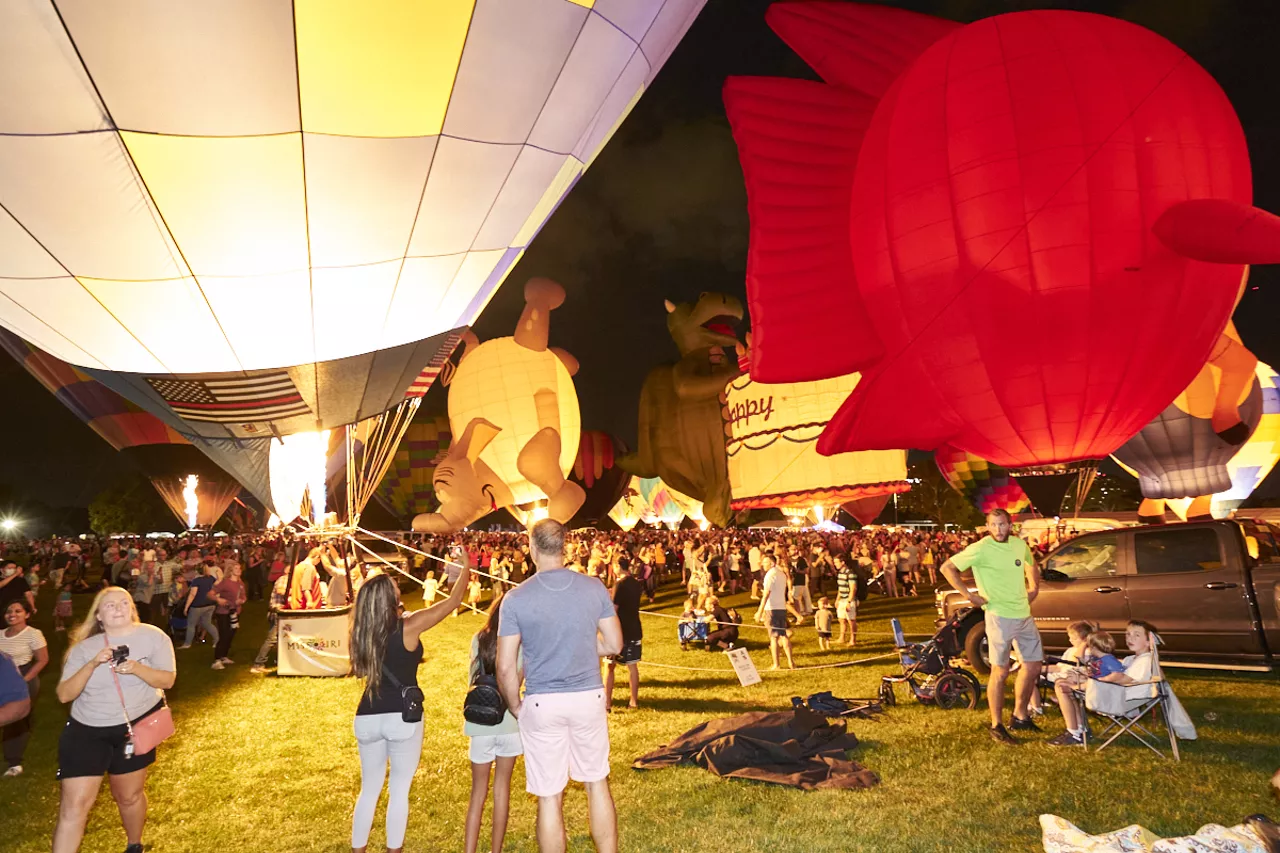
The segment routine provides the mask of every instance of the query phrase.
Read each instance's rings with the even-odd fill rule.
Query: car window
[[[1259,523],[1254,527],[1246,530],[1247,535],[1255,536],[1258,543],[1258,561],[1263,562],[1275,562],[1280,561],[1280,548],[1277,544],[1276,538],[1277,530],[1273,525],[1266,523]]]
[[[1168,530],[1134,533],[1136,570],[1138,575],[1167,574],[1217,570],[1223,567],[1216,530],[1208,527]]]
[[[1062,573],[1071,579],[1115,576],[1118,572],[1117,561],[1118,537],[1113,534],[1090,537],[1068,544],[1052,555],[1044,564],[1044,569]]]

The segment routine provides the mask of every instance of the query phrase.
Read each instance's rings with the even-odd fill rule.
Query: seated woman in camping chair
[[[1089,637],[1086,664],[1076,675],[1059,679],[1055,687],[1067,729],[1063,734],[1049,741],[1050,745],[1083,745],[1085,732],[1085,710],[1074,699],[1080,690],[1084,690],[1086,707],[1111,714],[1120,714],[1140,708],[1152,695],[1149,685],[1153,675],[1153,649],[1155,630],[1150,624],[1136,620],[1128,623],[1126,630],[1126,645],[1134,653],[1118,663],[1105,646],[1112,645],[1110,635],[1105,632],[1097,632]],[[1124,689],[1102,688],[1103,684],[1115,685]]]

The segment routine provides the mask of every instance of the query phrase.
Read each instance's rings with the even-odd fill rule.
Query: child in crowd
[[[1086,644],[1089,636],[1098,630],[1098,626],[1091,622],[1082,620],[1071,623],[1067,629],[1068,640],[1072,644],[1061,657],[1060,662],[1053,664],[1046,668],[1046,677],[1051,684],[1055,684],[1058,680],[1074,671],[1077,664],[1084,659],[1087,649]],[[1030,713],[1036,716],[1044,715],[1043,700],[1040,692],[1037,688],[1033,693],[1029,706]]]
[[[434,571],[429,571],[423,585],[423,607],[430,607],[434,602],[438,593],[439,585]]]
[[[65,581],[62,586],[57,598],[54,611],[55,632],[65,632],[73,617],[72,581]]]
[[[512,774],[516,763],[523,750],[517,722],[508,708],[497,725],[488,726],[466,721],[464,731],[470,740],[471,788],[465,824],[464,851],[474,853],[479,849],[479,840],[485,804],[488,799],[491,774],[493,789],[493,801],[489,849],[496,852],[502,849],[508,820]],[[502,590],[495,587],[495,595],[488,612],[485,624],[472,640],[468,680],[474,685],[480,676],[496,676],[496,645]],[[522,668],[522,655],[517,656],[517,666]]]
[[[43,583],[39,574],[40,564],[38,560],[32,563],[25,576],[25,579],[31,592],[38,594],[38,590]]]
[[[828,598],[824,596],[818,600],[818,608],[814,615],[815,625],[817,632],[819,649],[824,650],[829,650],[831,646],[833,612],[830,607]]]
[[[1114,640],[1108,632],[1102,631],[1096,631],[1089,635],[1086,641],[1086,654],[1081,660],[1090,678],[1101,679],[1118,672],[1123,672],[1125,668],[1118,658],[1114,656],[1115,645]]]
[[[482,594],[482,587],[481,582],[478,576],[473,575],[468,584],[468,588],[467,603],[473,608],[473,612],[482,613],[479,607]]]

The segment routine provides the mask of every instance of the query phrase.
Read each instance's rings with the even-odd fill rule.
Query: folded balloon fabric
[[[635,760],[632,768],[643,770],[675,766],[679,764],[695,764],[721,777],[753,780],[811,790],[870,788],[879,783],[878,775],[847,758],[846,751],[857,747],[857,738],[846,730],[844,721],[830,722],[823,716],[802,707],[782,712],[752,712],[702,723],[665,745]]]
[[[1266,840],[1248,823],[1227,828],[1217,824],[1206,824],[1193,835],[1162,839],[1144,827],[1135,824],[1106,834],[1090,835],[1063,818],[1046,814],[1040,816],[1045,853],[1186,853],[1269,853],[1270,849]]]

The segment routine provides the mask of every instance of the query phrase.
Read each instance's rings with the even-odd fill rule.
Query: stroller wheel
[[[980,698],[982,693],[983,688],[977,677],[972,673],[965,669],[961,668],[956,668],[951,671],[968,681],[972,686],[976,696]]]
[[[940,675],[934,686],[935,700],[938,707],[945,710],[960,708],[972,710],[977,707],[978,696],[970,681],[955,672],[947,672]]]
[[[882,681],[879,690],[879,696],[881,704],[886,707],[892,707],[896,705],[896,697],[894,692],[892,683],[888,681]]]

